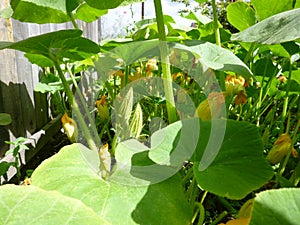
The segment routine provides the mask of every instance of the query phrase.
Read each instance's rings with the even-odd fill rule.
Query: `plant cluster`
[[[62,115],[62,125],[72,144],[61,149],[57,154],[43,162],[32,174],[29,186],[4,185],[0,187],[0,220],[2,224],[28,221],[32,224],[222,224],[298,224],[300,203],[299,196],[300,165],[298,156],[300,135],[299,131],[300,121],[300,29],[300,2],[291,0],[274,0],[271,6],[269,0],[238,1],[228,4],[226,10],[228,22],[240,32],[233,34],[218,21],[217,5],[215,1],[198,0],[199,4],[207,1],[211,5],[213,20],[194,11],[183,17],[194,22],[195,26],[180,26],[169,16],[163,14],[160,0],[154,0],[156,18],[139,21],[136,25],[138,29],[134,34],[121,40],[107,40],[99,45],[84,37],[76,24],[76,19],[91,22],[111,9],[127,2],[122,0],[106,1],[85,0],[48,2],[17,0],[11,2],[11,17],[24,22],[45,23],[60,23],[71,21],[75,29],[57,31],[33,37],[14,43],[0,42],[0,49],[13,49],[23,51],[30,62],[42,67],[43,76],[35,91],[51,93],[53,112]],[[79,86],[86,80],[90,80],[89,87],[82,90]],[[93,80],[94,73],[98,73],[98,79]],[[28,15],[28,9],[36,12]]]

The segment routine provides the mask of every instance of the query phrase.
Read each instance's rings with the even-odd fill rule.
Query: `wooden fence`
[[[9,147],[4,141],[14,140],[18,136],[29,137],[44,126],[53,119],[50,114],[48,107],[47,94],[42,94],[34,91],[35,86],[39,83],[39,68],[29,63],[22,52],[11,50],[2,50],[0,53],[0,112],[9,113],[12,117],[13,122],[8,126],[0,126],[0,159]],[[19,41],[27,38],[33,36],[53,31],[64,29],[73,29],[72,23],[56,24],[49,24],[41,25],[26,23],[21,23],[12,19],[0,19],[0,41]],[[101,21],[100,19],[92,23],[79,22],[79,27],[84,31],[84,36],[98,43],[101,41]],[[0,1],[0,9],[3,9],[8,4],[9,0]]]

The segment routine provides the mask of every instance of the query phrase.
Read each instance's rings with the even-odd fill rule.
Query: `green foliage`
[[[19,181],[20,181],[21,175],[21,170],[20,172],[21,166],[22,164],[20,159],[19,152],[21,149],[25,150],[29,150],[29,148],[23,143],[29,139],[22,137],[18,137],[17,139],[11,142],[9,141],[5,141],[6,144],[9,144],[13,146],[13,148],[7,151],[6,154],[7,155],[11,154],[14,158],[15,160],[14,162],[6,163],[8,162],[3,162],[4,164],[2,168],[4,170],[1,172],[7,172],[9,168],[8,165],[15,167],[15,168],[17,171],[16,175]],[[2,162],[0,163],[1,165],[2,163]]]
[[[297,224],[300,218],[299,207],[300,209],[300,201],[299,196],[300,190],[293,188],[283,188],[279,190],[271,190],[260,193],[256,196],[252,211],[251,220],[249,225],[272,224],[276,225],[287,224]],[[280,203],[280,206],[277,205]]]
[[[0,126],[4,126],[9,125],[12,121],[12,119],[10,115],[6,113],[0,113]]]
[[[252,73],[246,65],[237,57],[228,50],[217,46],[208,42],[203,43],[195,42],[198,44],[187,47],[189,46],[180,45],[176,44],[175,47],[179,49],[186,50],[187,50],[191,52],[197,56],[200,57],[201,63],[215,70],[226,71],[231,71],[246,77],[247,78],[253,77]]]
[[[13,43],[3,42],[0,43],[0,49],[8,48],[17,50],[25,52],[25,56],[33,63],[38,65],[42,67],[48,67],[54,65],[54,61],[59,61],[61,64],[66,58],[73,62],[83,60],[94,55],[98,53],[100,49],[98,45],[88,39],[81,37],[83,31],[77,30],[61,30],[29,38],[28,39]]]
[[[299,30],[300,24],[300,9],[293,9],[295,10],[286,11],[268,18],[260,22],[237,34],[233,34],[232,40],[247,42],[255,42],[265,44],[276,44],[295,40],[300,38],[300,34]]]
[[[110,224],[98,216],[93,210],[82,203],[81,201],[71,198],[65,196],[56,191],[54,192],[46,191],[36,187],[24,186],[7,185],[0,187],[0,196],[1,202],[0,204],[2,209],[0,213],[0,224],[13,224],[28,223],[24,221],[30,221],[30,224],[67,224],[87,224],[91,225],[98,224]]]
[[[85,4],[80,5],[76,11],[76,13],[74,17],[75,19],[79,19],[86,22],[92,22],[96,20],[101,16],[106,14],[109,11],[106,9],[96,9],[92,7],[85,3]]]
[[[51,1],[41,0],[43,1],[37,0],[33,1],[19,0],[11,0],[11,6],[14,12],[12,16],[13,18],[24,22],[45,23],[50,23],[48,22],[56,23],[60,23],[70,21],[70,19],[67,13],[67,7],[66,0],[60,1]]]
[[[299,1],[287,1],[253,0],[249,2],[219,3],[228,6],[226,11],[218,11],[215,1],[196,1],[214,9],[214,20],[193,11],[184,17],[197,23],[196,27],[179,26],[171,16],[163,15],[160,0],[155,0],[157,18],[137,22],[138,30],[130,37],[119,40],[108,40],[99,45],[84,37],[79,29],[57,31],[29,38],[15,43],[0,42],[0,49],[12,49],[24,52],[29,61],[43,68],[43,76],[35,90],[44,93],[49,92],[56,101],[59,112],[69,114],[73,111],[74,119],[68,118],[79,131],[89,149],[80,144],[74,144],[65,147],[58,153],[45,161],[32,173],[32,187],[21,187],[6,185],[0,187],[0,201],[3,209],[0,213],[0,221],[15,224],[30,220],[32,224],[55,224],[59,223],[84,224],[214,224],[221,223],[224,216],[248,220],[253,224],[297,224],[299,217],[298,193],[300,164],[297,158],[300,122],[299,29]],[[71,21],[77,29],[75,18],[91,23],[110,9],[133,2],[120,0],[111,1],[79,0],[73,1],[11,0],[12,18],[25,22],[44,23],[59,23]],[[95,71],[101,75],[96,85],[100,89],[95,107],[87,108],[85,96],[79,91],[77,82],[82,80],[81,72]],[[15,147],[9,151],[16,158],[15,162],[1,162],[0,175],[5,175],[10,166],[16,167],[20,178],[19,150],[27,147],[23,143],[26,139],[20,138],[11,143]],[[273,148],[272,155],[277,155],[275,146],[282,133],[290,137],[288,146],[271,168],[265,158]],[[224,12],[230,23],[241,32],[231,35],[224,22]],[[11,121],[9,115],[0,113],[0,125],[8,125]],[[174,114],[168,125],[163,123],[175,107]],[[100,140],[107,144],[105,154],[100,144]],[[4,17],[9,17],[9,10],[0,13]],[[215,115],[221,115],[219,119],[214,119]],[[73,89],[78,95],[75,99]],[[173,100],[174,108],[169,106]],[[155,79],[165,80],[158,83]],[[204,115],[199,121],[198,115]],[[180,121],[173,120],[180,117]]]
[[[293,8],[293,0],[287,0],[283,1],[279,0],[252,0],[251,2],[255,10],[259,21],[261,21],[269,17],[282,12],[290,10]]]
[[[92,170],[98,168],[97,152],[91,151],[83,146],[78,144],[73,144],[62,149],[58,154],[47,160],[36,169],[32,175],[32,185],[48,191],[54,190],[73,199],[78,199],[85,205],[90,208],[100,217],[113,224],[138,224],[142,223],[149,224],[157,224],[161,221],[166,222],[171,221],[175,224],[187,224],[191,217],[191,210],[184,199],[180,176],[177,175],[169,179],[157,184],[153,184],[135,185],[134,179],[126,179],[126,185],[115,181],[113,176],[107,181],[102,180],[98,175],[98,171]],[[44,179],[46,173],[48,179]],[[90,161],[85,161],[87,157]],[[125,170],[125,177],[127,172]]]
[[[201,188],[215,194],[232,199],[242,199],[250,192],[260,187],[272,177],[273,173],[270,167],[266,161],[262,156],[263,148],[257,129],[252,125],[248,123],[228,120],[226,124],[226,129],[225,136],[217,156],[210,166],[206,169],[202,171],[199,162],[199,156],[202,156],[204,151],[206,148],[210,134],[210,123],[206,123],[200,124],[205,133],[201,132],[201,138],[196,150],[196,159],[197,161],[194,166],[194,172],[197,180]]]
[[[238,1],[229,5],[226,10],[227,10],[227,17],[229,22],[235,27],[241,31],[255,24],[256,20],[255,13],[254,11],[247,3]]]

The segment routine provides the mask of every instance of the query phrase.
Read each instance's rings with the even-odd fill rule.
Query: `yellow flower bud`
[[[106,96],[103,96],[101,99],[96,101],[96,106],[98,110],[98,113],[101,119],[101,120],[105,121],[109,116],[109,110],[106,104]]]
[[[67,113],[65,113],[61,119],[62,124],[65,132],[69,139],[72,143],[75,143],[78,136],[78,128],[76,123],[72,118],[68,117]]]
[[[278,163],[286,156],[288,152],[291,147],[292,142],[290,137],[289,134],[284,133],[277,139],[272,148],[269,152],[267,156],[267,160],[271,163],[274,164]]]
[[[101,170],[101,174],[102,178],[107,179],[111,170],[111,155],[109,151],[108,150],[108,144],[104,144],[99,150],[98,153],[101,160],[100,168]]]
[[[212,118],[218,118],[221,116],[222,110],[221,111],[222,107],[225,105],[225,93],[221,92],[213,92],[209,94],[208,98],[201,102],[197,108],[196,111],[195,116],[197,116],[203,120],[209,120]]]

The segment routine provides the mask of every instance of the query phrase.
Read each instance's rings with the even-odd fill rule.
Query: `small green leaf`
[[[0,224],[23,224],[29,222],[33,225],[50,224],[72,224],[76,225],[85,224],[89,225],[102,224],[109,224],[99,216],[90,208],[85,205],[80,201],[63,195],[55,191],[46,191],[36,187],[28,186],[5,185],[0,187],[0,205],[1,209],[0,214]]]
[[[255,24],[256,20],[255,13],[253,9],[248,4],[244,2],[238,1],[239,2],[235,2],[229,5],[226,10],[227,12],[227,17],[229,22],[235,27],[241,31]]]
[[[198,23],[202,25],[208,24],[209,23],[213,21],[209,18],[199,13],[193,12],[191,12],[187,15],[182,17],[189,19],[194,20]]]
[[[225,135],[220,149],[215,159],[205,170],[201,171],[199,169],[200,163],[196,162],[193,168],[196,179],[201,188],[217,195],[233,199],[242,199],[253,190],[257,189],[267,182],[273,176],[273,171],[269,164],[263,157],[263,146],[257,128],[249,123],[227,120]],[[201,122],[201,132],[200,141],[196,150],[196,160],[201,159],[203,153],[206,148],[208,140],[210,136],[210,122]],[[215,149],[206,149],[212,151]]]
[[[62,85],[57,86],[51,85],[50,85],[43,83],[39,82],[35,88],[34,91],[43,93],[47,93],[49,92],[53,93],[59,90],[63,90],[64,89]]]
[[[12,119],[10,115],[6,113],[0,113],[0,126],[4,126],[9,125],[12,121]]]
[[[33,64],[35,64],[41,67],[41,68],[50,67],[54,66],[54,62],[47,57],[43,55],[37,54],[35,54],[25,53],[25,57]]]
[[[1,161],[3,162],[0,162],[0,177],[4,175],[4,173],[5,175],[11,165],[11,163],[5,161]]]
[[[260,58],[260,59],[256,61],[253,65],[253,73],[257,76],[264,76],[271,77],[277,75],[278,71],[279,71],[273,63],[273,61],[269,58]]]
[[[255,198],[255,199],[252,211],[251,218],[249,225],[260,225],[264,224],[281,225],[285,224],[286,225],[295,225],[299,223],[300,217],[300,192],[299,188],[283,188],[275,190],[270,190],[259,193]]]
[[[300,38],[300,9],[296,9],[288,11],[273,16],[266,19],[248,28],[237,34],[234,34],[231,39],[236,41],[249,42],[255,42],[265,44],[277,44],[295,40]]]
[[[299,94],[300,92],[300,69],[296,70],[293,70],[291,76],[291,80],[288,88],[289,88],[290,95],[291,94],[295,94],[293,93]],[[286,90],[287,86],[287,82],[282,88],[279,89],[281,90]],[[287,78],[289,75],[289,71],[287,71],[283,73]]]

